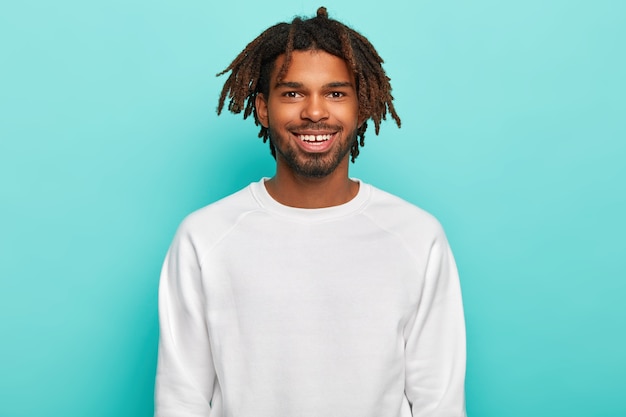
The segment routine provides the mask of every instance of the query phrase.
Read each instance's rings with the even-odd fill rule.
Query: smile
[[[330,139],[333,136],[330,134],[324,134],[322,135],[298,135],[298,136],[301,141],[308,142],[324,142]]]

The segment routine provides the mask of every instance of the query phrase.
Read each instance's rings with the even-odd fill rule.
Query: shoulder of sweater
[[[415,238],[431,240],[445,239],[445,233],[439,221],[435,216],[423,209],[397,196],[372,186],[372,194],[371,201],[363,213],[381,227],[391,232],[405,237],[410,240]]]
[[[243,216],[260,208],[257,202],[253,197],[249,186],[217,201],[199,209],[186,216],[179,226],[177,233],[179,237],[188,239],[192,241],[196,247],[203,246],[205,249],[211,246],[235,226]]]

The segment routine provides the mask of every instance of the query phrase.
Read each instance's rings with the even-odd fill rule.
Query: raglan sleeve
[[[464,386],[465,381],[466,351],[465,326],[460,284],[456,265],[450,248],[444,233],[440,232],[431,245],[425,268],[424,279],[418,306],[412,318],[405,327],[405,393],[411,406],[413,417],[466,417]]]
[[[211,399],[216,377],[212,356],[206,317],[206,305],[198,253],[189,232],[183,225],[179,229],[168,252],[162,269],[159,286],[159,334],[158,357],[155,387],[155,417],[210,417]]]

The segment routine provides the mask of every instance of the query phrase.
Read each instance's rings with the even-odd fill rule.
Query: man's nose
[[[315,95],[308,98],[304,104],[301,114],[301,118],[310,120],[314,122],[317,122],[328,118],[328,113],[327,104],[323,97],[317,96]]]

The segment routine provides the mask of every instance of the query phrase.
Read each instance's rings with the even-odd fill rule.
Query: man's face
[[[345,61],[321,50],[293,51],[290,64],[284,78],[279,82],[276,78],[284,60],[282,55],[277,58],[271,78],[268,98],[258,94],[256,101],[257,116],[262,125],[269,129],[270,138],[276,150],[278,169],[287,169],[298,175],[309,177],[325,177],[337,171],[337,175],[347,175],[348,163],[348,154],[355,140],[358,126],[358,102],[354,77]]]

